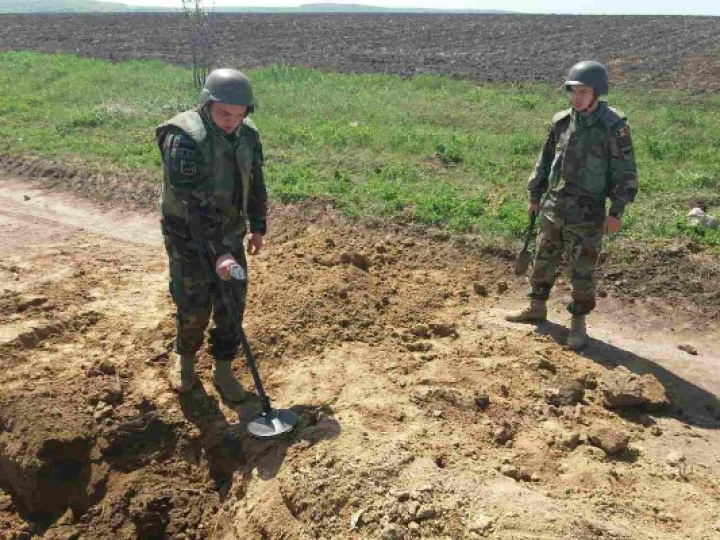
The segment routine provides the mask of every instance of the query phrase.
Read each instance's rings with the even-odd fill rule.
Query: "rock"
[[[417,512],[415,516],[415,521],[421,521],[435,518],[438,514],[437,509],[433,506],[430,505],[426,506],[422,506]]]
[[[513,439],[516,433],[514,429],[508,424],[503,424],[502,426],[498,426],[493,429],[493,436],[494,440],[498,443],[503,444]]]
[[[418,337],[424,338],[428,338],[430,335],[430,327],[426,324],[421,323],[415,325],[410,329],[410,333]]]
[[[402,502],[408,500],[410,496],[409,492],[405,490],[393,490],[389,493],[393,496],[399,501]]]
[[[628,446],[630,437],[627,433],[608,428],[602,428],[589,435],[589,439],[592,444],[606,452],[606,454],[611,455],[624,451]]]
[[[468,530],[471,532],[478,533],[482,535],[488,532],[490,532],[493,527],[494,523],[493,519],[485,515],[481,514],[476,516],[472,522],[468,527]]]
[[[490,398],[488,394],[484,392],[479,392],[475,397],[474,401],[477,408],[482,411],[486,410],[490,403]]]
[[[456,328],[456,324],[452,323],[430,323],[429,327],[433,335],[440,337],[457,337],[458,335]]]
[[[383,529],[380,536],[382,540],[402,540],[405,538],[404,529],[399,525],[394,523],[390,523]]]
[[[36,347],[40,342],[39,336],[32,330],[20,333],[17,338],[23,348],[27,349],[31,349]]]
[[[620,366],[603,376],[600,381],[600,388],[607,408],[631,407],[635,406],[653,410],[661,409],[669,405],[669,400],[666,394],[664,386],[651,374],[639,375],[633,373],[623,366]]]
[[[360,510],[356,512],[351,516],[350,524],[351,530],[355,530],[359,529],[362,524],[362,516],[364,512],[364,510]]]
[[[677,346],[678,349],[692,355],[697,355],[698,353],[697,349],[693,346],[689,344],[681,344]]]
[[[510,464],[505,464],[500,467],[500,473],[506,476],[516,480],[520,477],[520,472],[518,468]]]
[[[719,225],[718,220],[704,212],[701,208],[695,207],[687,215],[689,225],[699,230],[713,229],[717,229]]]
[[[593,373],[587,373],[578,380],[585,388],[589,390],[593,390],[597,388],[598,384],[596,377]]]
[[[31,200],[31,197],[27,195],[23,195],[23,200],[25,201],[27,201]]]
[[[570,450],[574,450],[580,443],[580,434],[576,432],[564,432],[561,436],[559,442],[562,447]]]
[[[638,422],[644,427],[648,428],[656,425],[656,420],[650,416],[646,414],[643,414],[638,417]]]
[[[39,306],[47,302],[47,297],[43,296],[29,296],[25,297],[21,297],[16,306],[16,311],[21,312],[25,311],[31,307],[35,306]]]
[[[475,293],[483,297],[488,295],[488,291],[486,286],[480,283],[474,281],[473,285],[473,289]]]
[[[543,357],[541,357],[537,362],[536,366],[535,366],[537,370],[545,370],[549,372],[554,374],[557,372],[557,368],[555,364],[549,360]]]
[[[340,262],[343,264],[350,264],[362,270],[368,270],[370,266],[370,262],[369,258],[365,255],[358,253],[343,253],[340,257]]]
[[[115,365],[111,362],[107,360],[103,360],[98,364],[97,368],[102,374],[107,375],[112,375],[116,374],[116,369]]]
[[[559,387],[546,390],[546,399],[547,403],[556,407],[574,405],[579,402],[584,398],[584,387],[579,381],[567,380],[561,382]]]
[[[670,466],[675,467],[686,461],[686,457],[684,453],[680,451],[673,451],[666,457],[666,461]]]

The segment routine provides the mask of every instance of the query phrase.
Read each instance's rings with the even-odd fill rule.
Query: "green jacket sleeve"
[[[258,134],[254,150],[250,184],[247,205],[248,220],[250,225],[250,231],[253,233],[265,234],[267,230],[267,224],[266,220],[267,210],[267,192],[263,172],[263,164],[264,160],[263,156],[262,145]]]
[[[198,240],[206,243],[211,254],[216,258],[228,252],[223,243],[222,219],[213,201],[213,192],[206,174],[203,157],[194,140],[181,130],[170,130],[159,140],[163,164],[166,169],[169,180],[170,188],[185,207],[187,224],[193,236],[199,236]]]
[[[543,148],[538,157],[535,168],[528,181],[527,187],[531,203],[539,203],[543,194],[548,188],[548,179],[552,164],[555,158],[556,136],[553,126],[551,126]]]
[[[622,217],[626,205],[634,201],[639,188],[638,179],[630,129],[626,122],[622,121],[613,128],[608,142],[610,156],[609,179],[609,190],[608,195],[611,201],[609,213],[618,217]]]

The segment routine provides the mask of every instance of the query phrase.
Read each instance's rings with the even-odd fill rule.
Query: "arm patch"
[[[630,161],[634,159],[633,146],[629,126],[624,122],[623,122],[612,131],[611,141],[611,152],[614,157],[626,161]]]
[[[164,163],[167,168],[171,185],[178,188],[191,189],[201,189],[204,183],[203,164],[203,157],[195,141],[184,132],[176,131],[168,134],[163,142]]]

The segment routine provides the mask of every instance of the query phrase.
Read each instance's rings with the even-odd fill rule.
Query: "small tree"
[[[202,0],[181,0],[183,12],[186,20],[191,48],[193,73],[193,84],[197,90],[202,89],[206,79],[216,62],[216,40],[213,33],[215,24],[213,9],[207,10]]]

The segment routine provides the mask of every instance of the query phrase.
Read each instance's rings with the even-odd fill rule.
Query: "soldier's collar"
[[[578,112],[573,109],[572,112],[573,117],[575,118],[577,122],[584,126],[590,126],[599,120],[604,110],[606,109],[608,105],[607,101],[603,100],[599,100],[597,108],[589,115],[584,115]]]

